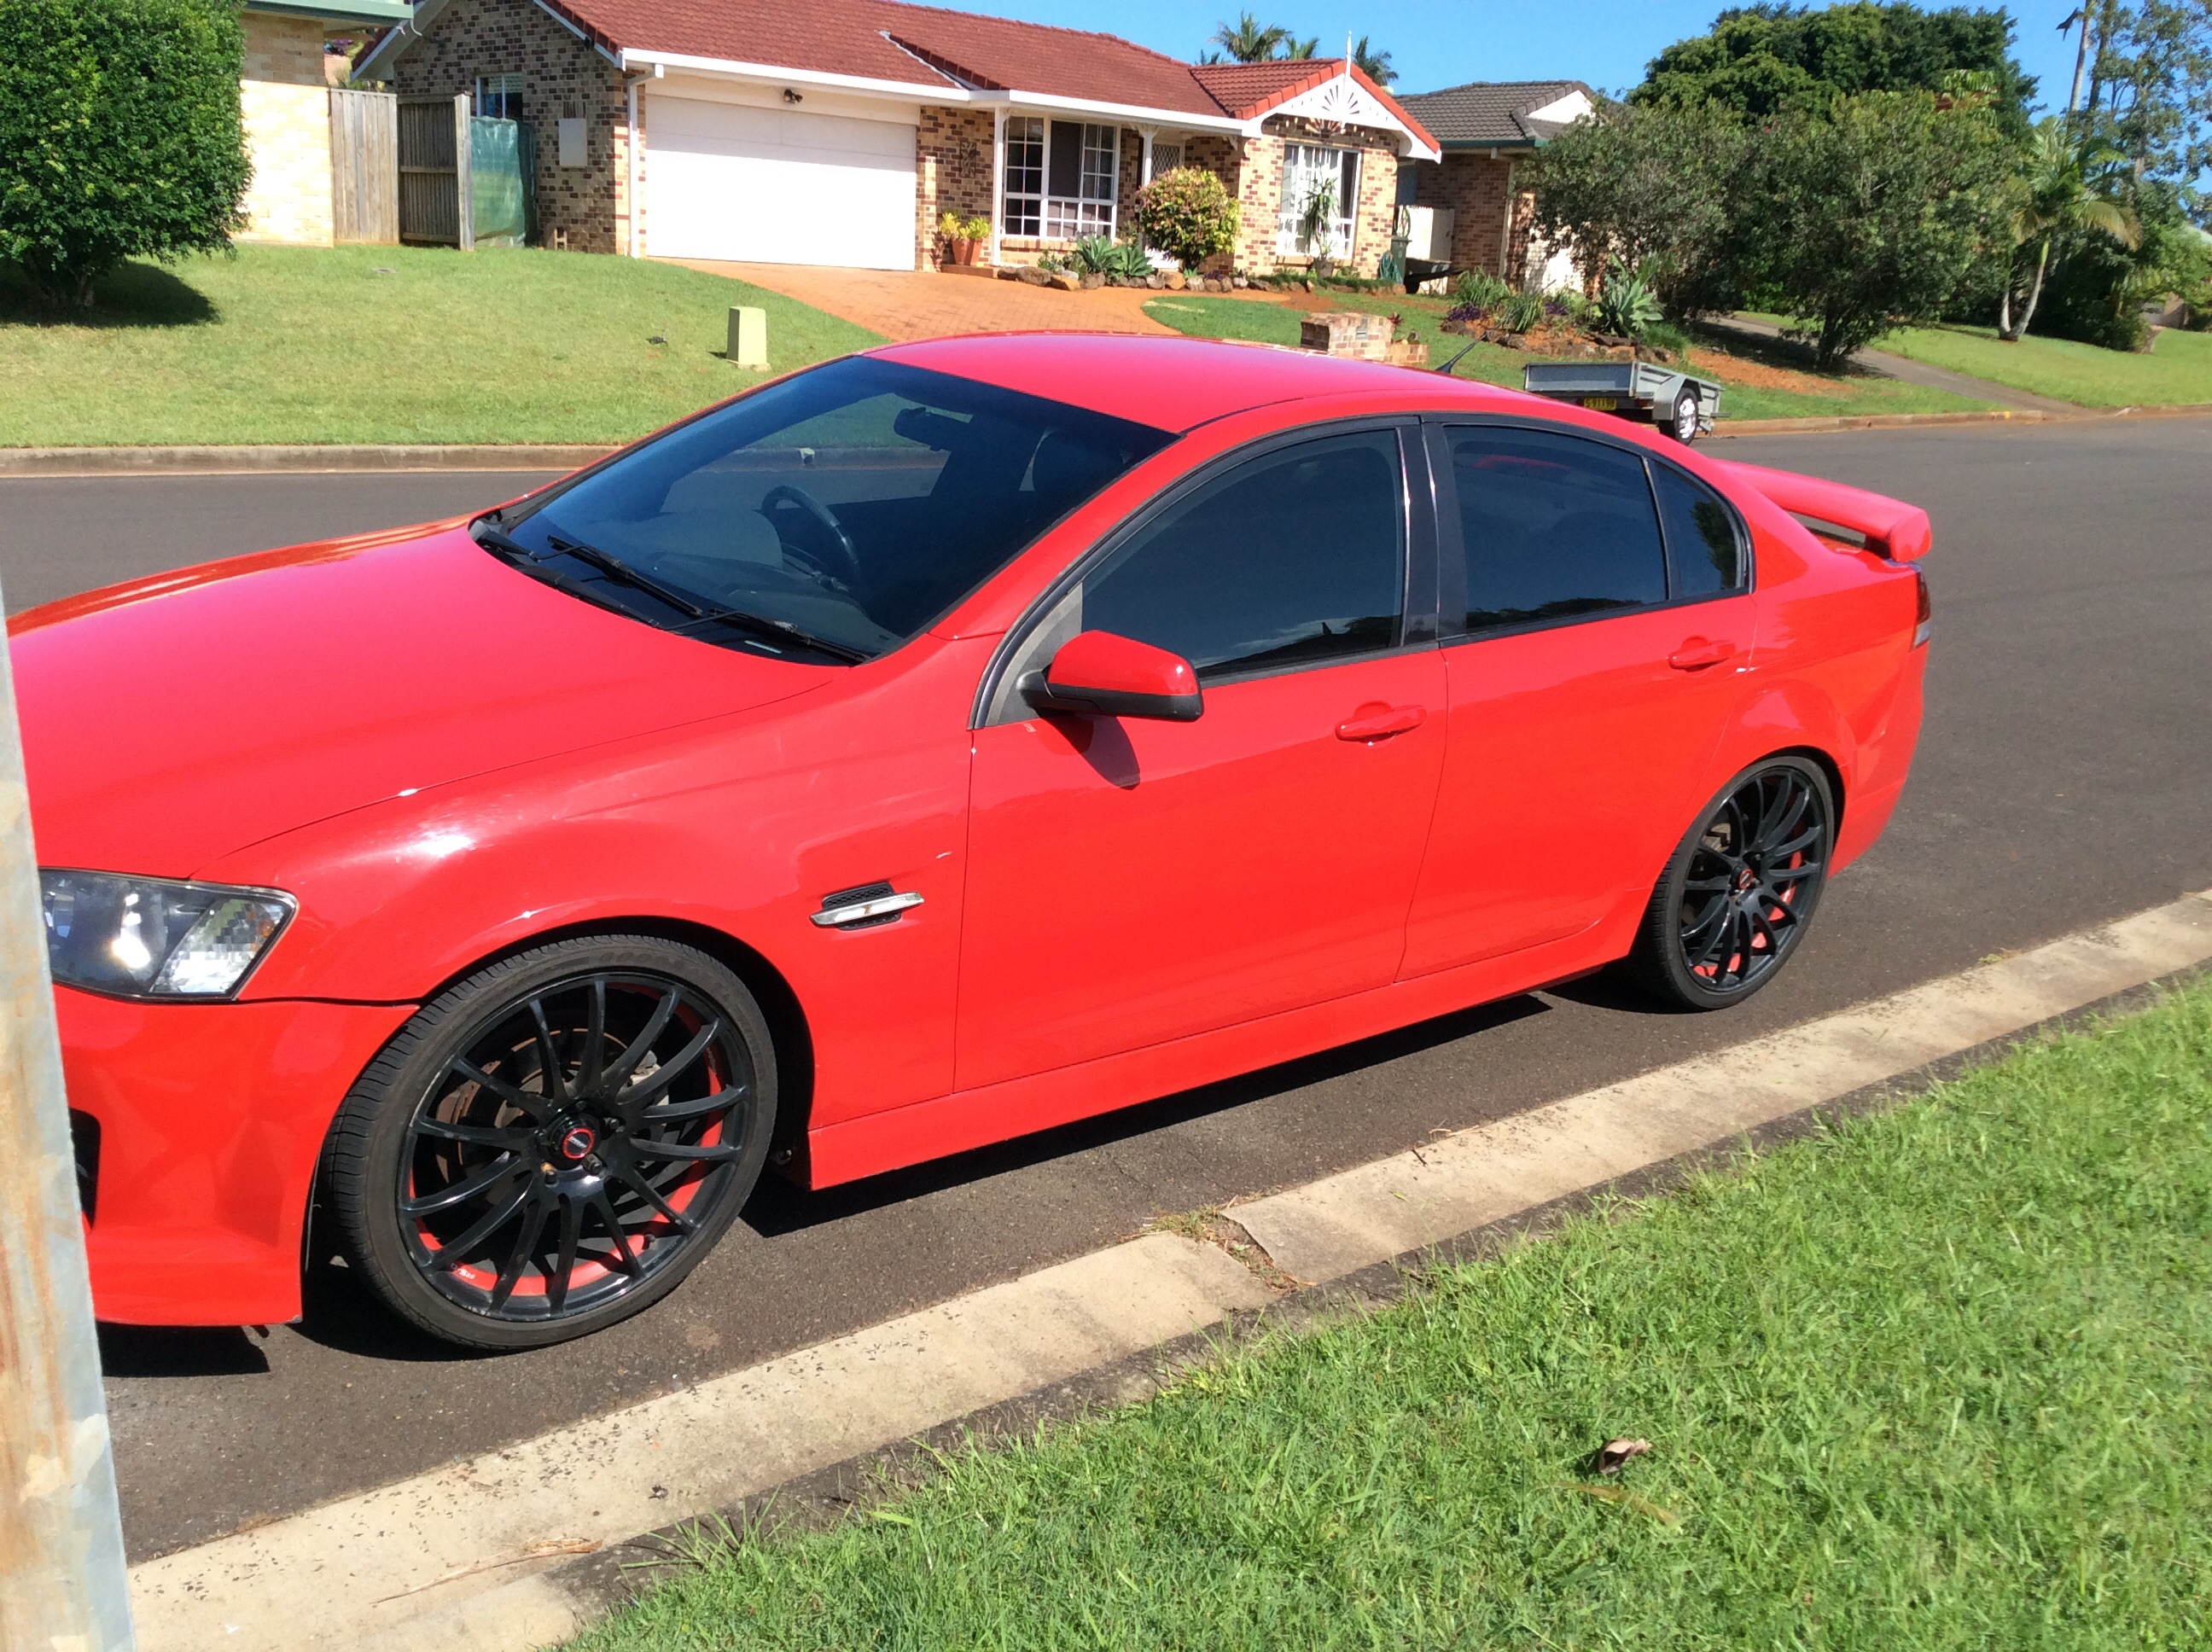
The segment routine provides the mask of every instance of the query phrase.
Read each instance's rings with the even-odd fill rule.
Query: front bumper
[[[95,1316],[105,1321],[154,1325],[268,1324],[299,1317],[303,1235],[313,1173],[331,1118],[357,1076],[415,1007],[292,1001],[205,1004],[149,1004],[117,1000],[64,987],[54,993],[66,1084],[77,1139]]]

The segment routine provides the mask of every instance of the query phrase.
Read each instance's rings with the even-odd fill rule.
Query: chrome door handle
[[[884,885],[882,892],[854,891],[860,898],[830,898],[836,904],[826,903],[822,910],[809,915],[813,925],[827,928],[845,928],[894,920],[903,911],[922,905],[925,898],[918,892],[891,892]]]

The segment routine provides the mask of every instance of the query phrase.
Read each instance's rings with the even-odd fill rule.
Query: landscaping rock
[[[1168,290],[1178,291],[1184,290],[1188,284],[1187,278],[1180,270],[1169,273],[1165,278],[1165,283]]]
[[[1103,275],[1093,273],[1086,275],[1081,278],[1080,286],[1084,290],[1091,290],[1103,287],[1106,283],[1106,279]]]
[[[1146,278],[1146,285],[1153,289],[1164,289],[1166,285],[1165,278],[1160,274],[1156,272]]]
[[[1231,278],[1233,287],[1238,289],[1246,288],[1249,284],[1249,279],[1242,275],[1237,275]]]

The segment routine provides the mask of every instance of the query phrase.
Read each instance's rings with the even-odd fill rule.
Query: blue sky
[[[1369,34],[1375,47],[1391,52],[1401,91],[1422,91],[1473,80],[1578,78],[1604,91],[1618,92],[1641,81],[1647,61],[1668,43],[1705,31],[1723,0],[1395,0],[1389,5],[1369,0],[1293,0],[1250,6],[1261,18],[1321,39],[1323,54],[1340,53],[1346,33]],[[1176,57],[1194,58],[1218,21],[1235,17],[1238,5],[1184,0],[937,0],[965,9],[1074,27],[1112,32]],[[2060,39],[2056,24],[2073,9],[2074,0],[2034,0],[2009,8],[2017,23],[2015,54],[2040,82],[2039,94],[2053,109],[2063,106],[2073,66],[2073,39]]]

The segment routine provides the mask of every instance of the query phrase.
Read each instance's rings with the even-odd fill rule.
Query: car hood
[[[514,764],[757,706],[819,687],[840,672],[782,662],[672,635],[552,589],[489,556],[456,524],[240,557],[68,599],[19,615],[9,629],[34,831],[41,864],[185,878],[224,854],[333,815]]]

